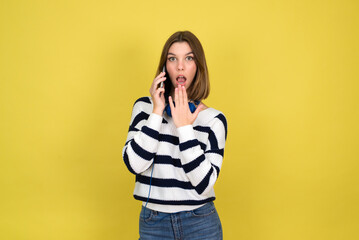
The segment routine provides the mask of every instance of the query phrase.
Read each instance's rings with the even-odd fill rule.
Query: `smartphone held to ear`
[[[164,87],[164,83],[163,80],[160,84],[160,88],[163,88]],[[163,72],[167,71],[166,70],[165,66],[164,64],[162,71]]]

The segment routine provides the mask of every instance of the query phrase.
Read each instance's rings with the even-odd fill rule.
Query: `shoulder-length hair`
[[[204,51],[202,46],[199,40],[194,34],[189,31],[178,31],[169,37],[164,46],[162,52],[160,59],[159,65],[156,73],[156,77],[162,70],[164,65],[166,64],[168,51],[172,44],[178,42],[187,42],[191,48],[194,55],[194,60],[197,66],[197,70],[193,80],[190,86],[187,90],[187,93],[189,100],[200,101],[207,98],[209,94],[210,90],[210,86],[207,66]],[[165,82],[165,98],[168,102],[168,97],[171,92],[173,88],[172,84],[167,73],[167,78]]]

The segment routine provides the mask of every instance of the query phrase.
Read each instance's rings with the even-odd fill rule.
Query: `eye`
[[[169,57],[168,59],[170,62],[175,61],[175,57]]]
[[[186,59],[187,61],[191,61],[195,59],[194,58],[193,56],[187,56]]]

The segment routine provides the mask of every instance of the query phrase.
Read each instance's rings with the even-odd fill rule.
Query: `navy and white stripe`
[[[219,111],[211,108],[201,111],[193,125],[188,125],[178,128],[174,124],[172,119],[165,114],[161,116],[152,113],[152,100],[148,96],[137,100],[134,105],[126,143],[123,149],[123,159],[129,171],[136,175],[136,181],[134,193],[134,198],[146,202],[148,197],[151,171],[154,166],[151,190],[149,201],[151,207],[159,211],[172,212],[180,210],[190,210],[200,205],[215,199],[213,187],[219,175],[223,160],[225,143],[227,136],[227,124],[225,116]]]

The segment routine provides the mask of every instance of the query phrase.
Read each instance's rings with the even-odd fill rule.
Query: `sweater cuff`
[[[146,126],[154,130],[159,131],[161,126],[162,120],[162,116],[159,115],[154,113],[151,113],[147,121],[147,122]]]
[[[181,143],[191,140],[196,139],[195,132],[194,134],[193,126],[191,125],[187,125],[177,128],[177,130],[179,138],[179,142]]]

